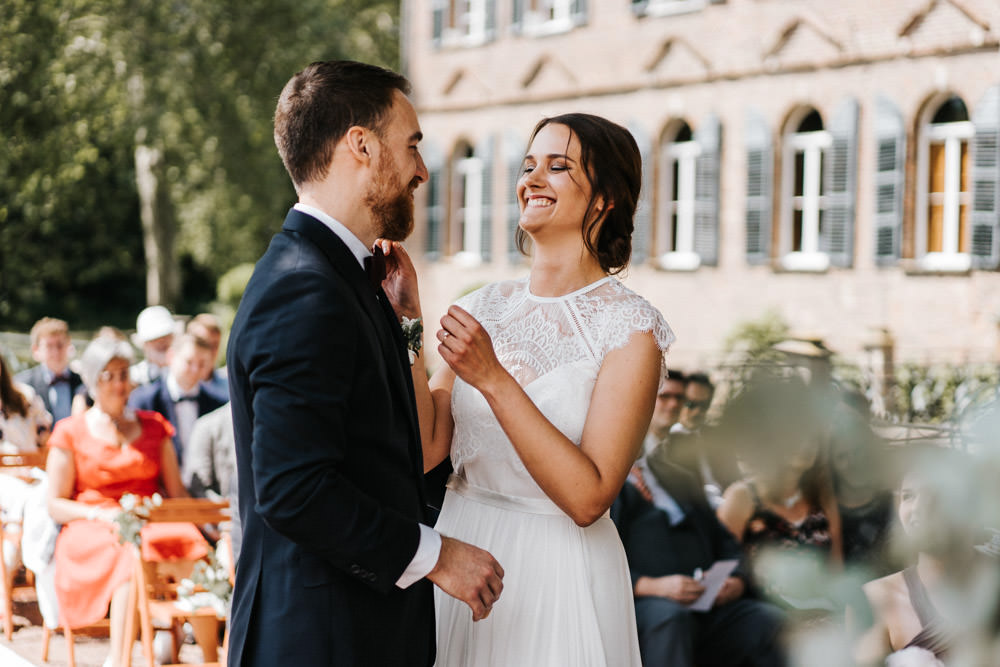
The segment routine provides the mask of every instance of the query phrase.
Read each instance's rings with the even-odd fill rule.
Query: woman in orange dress
[[[173,428],[159,413],[128,409],[127,400],[132,387],[128,374],[133,352],[127,342],[105,337],[92,341],[81,358],[83,378],[95,402],[92,408],[59,422],[50,439],[47,466],[49,477],[49,511],[54,521],[64,524],[55,546],[55,581],[61,625],[71,628],[85,626],[104,618],[110,605],[111,635],[111,666],[116,667],[126,641],[124,630],[128,585],[132,572],[132,557],[128,548],[120,543],[114,522],[120,510],[119,500],[126,492],[145,498],[159,492],[171,497],[186,496],[171,439]],[[142,529],[143,555],[155,553],[162,559],[197,559],[207,554],[207,544],[196,527],[190,524],[149,524]]]

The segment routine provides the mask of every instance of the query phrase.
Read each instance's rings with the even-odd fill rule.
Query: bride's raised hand
[[[435,334],[439,341],[438,352],[455,374],[468,384],[481,390],[505,376],[506,372],[497,359],[490,336],[478,321],[466,311],[453,304],[441,319],[441,329]]]
[[[376,240],[375,245],[381,248],[385,257],[386,267],[386,277],[382,285],[391,305],[398,316],[405,316],[409,318],[415,318],[420,316],[420,305],[416,271],[408,254],[401,243],[380,238]]]

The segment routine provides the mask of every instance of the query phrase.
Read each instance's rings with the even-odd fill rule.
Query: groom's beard
[[[384,150],[380,156],[371,188],[365,197],[365,202],[369,207],[380,237],[395,241],[403,241],[412,233],[414,225],[414,209],[413,192],[420,182],[415,178],[404,188],[394,171]]]

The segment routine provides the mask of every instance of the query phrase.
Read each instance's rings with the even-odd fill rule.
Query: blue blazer
[[[44,373],[43,366],[39,364],[15,375],[15,380],[31,386],[42,399],[46,409],[54,418],[54,414],[49,395],[49,386]],[[69,370],[69,378],[70,400],[73,398],[83,383],[81,378],[76,372]]]
[[[135,388],[129,398],[128,404],[135,409],[156,411],[165,417],[175,428],[173,442],[179,465],[183,461],[183,445],[176,430],[177,424],[175,405],[170,396],[165,381],[165,377],[161,376],[151,383]],[[197,400],[198,416],[202,416],[220,407],[227,402],[227,398],[217,392],[207,384],[200,383]]]
[[[229,662],[230,666],[333,665],[429,666],[434,660],[434,619],[431,583],[424,579],[403,590],[394,585],[415,554],[419,541],[418,522],[426,521],[422,458],[410,369],[399,321],[379,289],[378,295],[353,254],[334,233],[316,219],[293,209],[253,272],[232,327],[227,358],[238,470],[239,505],[243,534],[232,607]]]

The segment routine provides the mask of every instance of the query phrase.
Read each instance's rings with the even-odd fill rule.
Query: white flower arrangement
[[[127,493],[120,498],[119,503],[121,510],[115,519],[118,529],[119,543],[131,542],[137,546],[141,546],[140,531],[147,521],[152,509],[162,504],[162,497],[157,493],[150,497],[142,498],[136,495]]]
[[[189,577],[181,580],[177,590],[178,598],[176,604],[179,609],[190,612],[203,607],[212,607],[220,618],[226,618],[227,609],[232,593],[232,588],[227,567],[218,557],[215,549],[210,549],[206,560],[198,561]]]
[[[412,319],[404,316],[401,319],[401,328],[406,341],[409,361],[411,366],[415,363],[416,358],[418,357],[423,345],[423,331],[422,318],[416,318]]]

